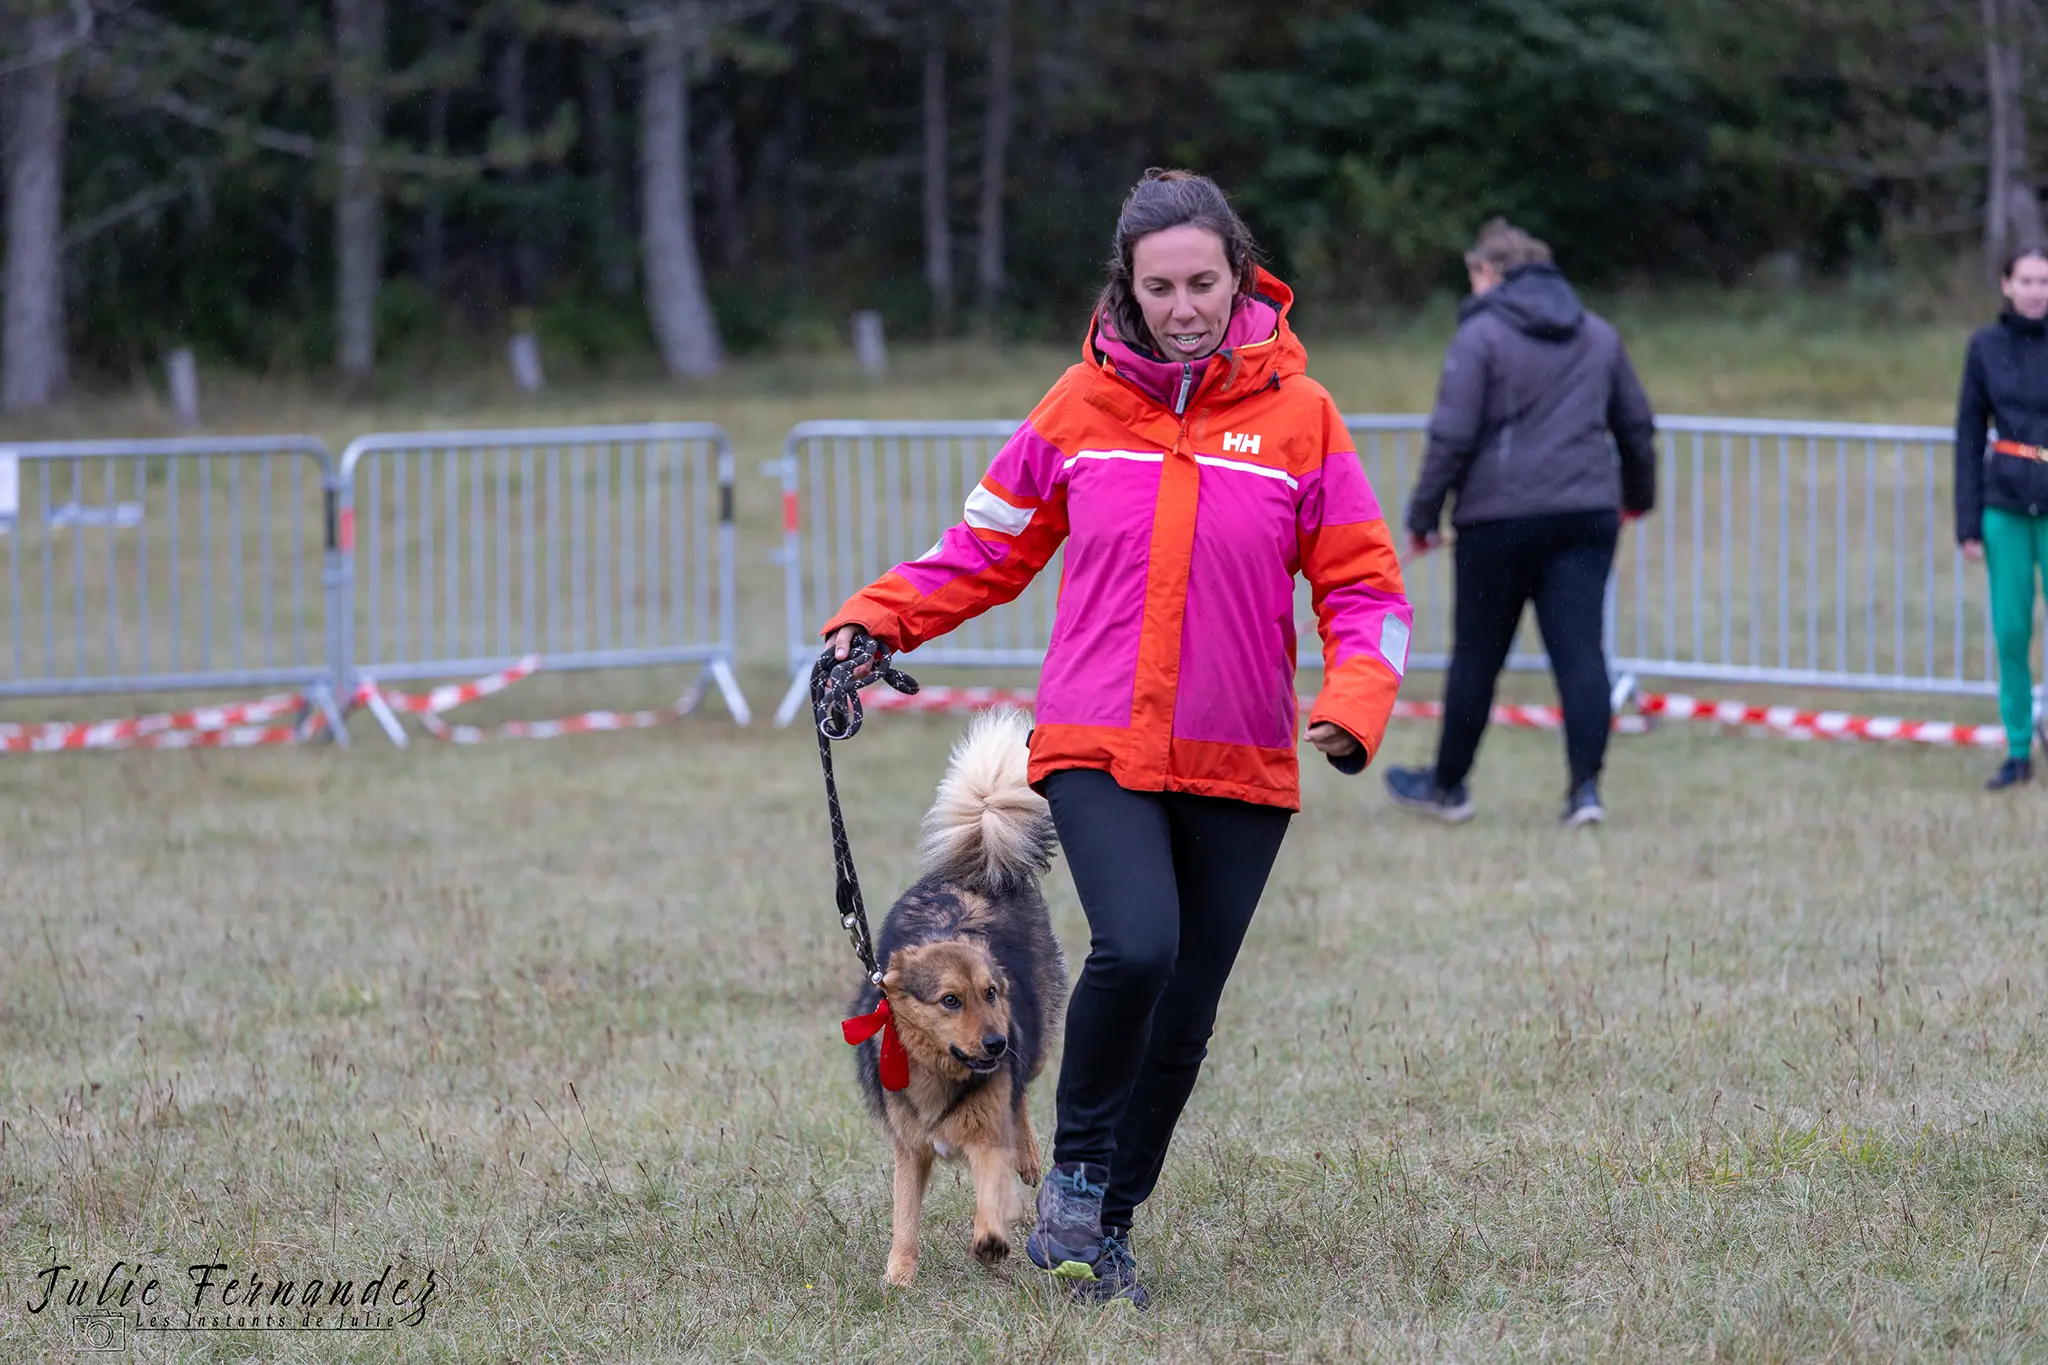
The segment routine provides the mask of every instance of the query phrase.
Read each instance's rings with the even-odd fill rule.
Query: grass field
[[[1497,732],[1481,760],[1478,822],[1457,831],[1407,822],[1375,787],[1315,766],[1160,1191],[1136,1231],[1157,1303],[1146,1316],[1074,1309],[1018,1264],[990,1275],[966,1259],[970,1191],[949,1173],[935,1182],[918,1287],[885,1295],[889,1156],[859,1107],[838,1025],[856,970],[830,910],[830,857],[811,741],[802,730],[738,729],[717,712],[641,735],[393,752],[364,729],[354,750],[51,757],[0,763],[0,1360],[80,1360],[67,1309],[30,1313],[53,1263],[92,1277],[142,1261],[182,1307],[195,1262],[274,1279],[436,1275],[422,1323],[382,1334],[138,1334],[135,1360],[843,1360],[2040,1359],[2048,1318],[2048,976],[2040,794],[1986,799],[1978,753],[1737,740],[1690,728],[1616,741],[1607,785],[1614,823],[1583,838],[1553,828],[1562,765],[1553,736]],[[931,357],[923,379],[865,391],[833,371],[748,370],[727,397],[605,388],[516,405],[488,386],[354,407],[275,389],[220,393],[223,426],[315,429],[337,447],[361,429],[614,417],[716,417],[741,441],[744,475],[801,416],[1014,414],[1064,356]],[[1960,340],[1951,330],[1864,337],[1764,320],[1632,332],[1663,409],[1941,420]],[[915,826],[958,723],[885,715],[845,752],[860,789],[851,831],[873,902],[905,884]],[[1439,334],[1319,350],[1346,408],[1412,409],[1427,402]],[[661,701],[679,678],[538,679],[490,704],[500,715]],[[765,710],[779,681],[779,580],[748,598],[748,694]],[[146,430],[149,406],[109,399],[6,434]],[[743,479],[744,556],[767,551],[774,488]],[[1062,868],[1048,883],[1059,931],[1078,963],[1087,934]],[[1421,759],[1434,732],[1400,725],[1383,761]],[[1988,720],[1983,704],[1934,703],[1936,715]]]

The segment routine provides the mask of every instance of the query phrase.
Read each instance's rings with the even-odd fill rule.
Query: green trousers
[[[1992,624],[1998,659],[2000,713],[2012,757],[2025,758],[2031,752],[2033,712],[2031,661],[2036,575],[2048,580],[2048,518],[1997,508],[1984,509],[1984,542],[1988,571]]]

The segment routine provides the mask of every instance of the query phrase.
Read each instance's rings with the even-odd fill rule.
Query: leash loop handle
[[[903,695],[915,695],[921,688],[913,678],[891,666],[892,651],[864,631],[856,633],[845,660],[835,660],[832,648],[825,649],[814,667],[811,690],[815,717],[822,735],[828,740],[843,741],[857,734],[865,718],[858,694],[861,689],[882,681]]]

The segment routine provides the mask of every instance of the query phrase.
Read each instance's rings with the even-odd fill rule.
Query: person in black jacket
[[[2005,264],[2000,288],[2009,304],[1996,323],[1979,329],[1970,339],[1959,399],[1955,442],[1957,539],[1965,556],[1988,562],[1991,613],[1998,658],[2000,711],[2008,742],[2008,758],[1986,785],[1996,791],[2032,780],[2031,750],[2035,725],[2030,664],[2036,575],[2048,576],[2048,254],[2036,246],[2020,252]],[[1997,428],[1987,454],[1987,425]]]
[[[1655,500],[1654,413],[1614,327],[1582,306],[1544,243],[1498,218],[1486,224],[1466,261],[1473,294],[1461,306],[1459,327],[1445,357],[1424,466],[1406,514],[1412,554],[1435,546],[1445,497],[1455,494],[1455,640],[1445,688],[1444,719],[1434,768],[1391,769],[1386,779],[1390,797],[1403,808],[1455,823],[1474,813],[1466,784],[1524,606],[1532,601],[1562,703],[1569,776],[1563,822],[1580,826],[1605,819],[1598,788],[1612,717],[1604,640],[1604,598],[1622,521],[1649,512]]]

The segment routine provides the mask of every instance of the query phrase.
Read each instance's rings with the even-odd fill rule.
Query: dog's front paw
[[[994,1266],[1008,1257],[1012,1248],[1007,1237],[1001,1232],[990,1231],[978,1234],[972,1245],[972,1255],[985,1266]]]
[[[884,1285],[888,1288],[904,1289],[912,1286],[917,1266],[916,1258],[902,1258],[892,1255],[888,1262],[884,1277]]]

